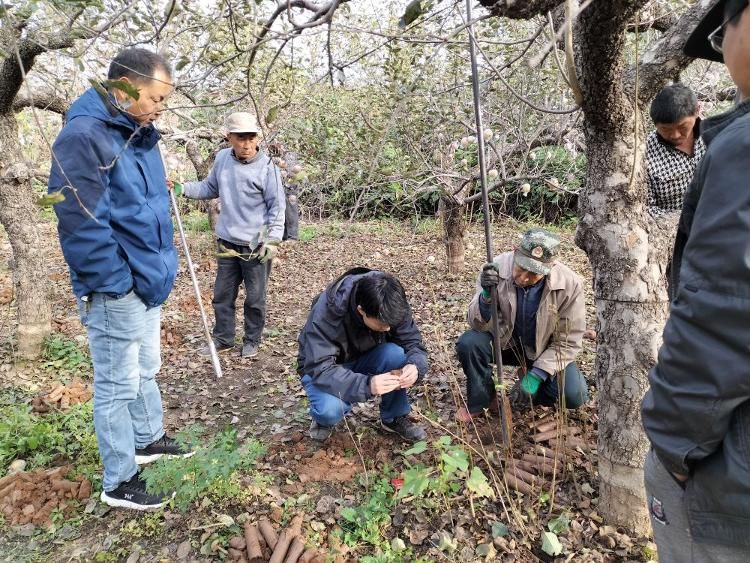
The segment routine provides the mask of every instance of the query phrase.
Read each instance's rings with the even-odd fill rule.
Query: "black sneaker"
[[[100,496],[100,500],[104,503],[110,506],[144,511],[145,510],[155,510],[163,507],[166,503],[173,495],[154,495],[147,492],[145,482],[141,480],[137,472],[130,480],[122,483],[115,489],[111,491],[103,491]]]
[[[381,421],[381,428],[385,431],[391,433],[395,433],[405,440],[411,442],[417,442],[426,438],[426,432],[422,427],[409,420],[407,416],[402,416],[394,419],[390,422]]]
[[[181,446],[172,438],[165,433],[161,438],[144,448],[136,448],[135,455],[136,464],[141,465],[153,462],[164,455],[176,457],[190,458],[196,452],[186,450]]]
[[[334,426],[325,426],[318,424],[314,419],[311,423],[308,434],[309,434],[310,438],[318,442],[324,442],[328,440],[334,431]]]

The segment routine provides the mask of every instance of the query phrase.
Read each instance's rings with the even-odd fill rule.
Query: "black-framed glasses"
[[[748,6],[747,1],[744,6],[730,17],[723,22],[722,24],[709,34],[707,38],[712,49],[718,53],[723,55],[723,47],[724,35],[727,24],[733,20],[745,10]]]

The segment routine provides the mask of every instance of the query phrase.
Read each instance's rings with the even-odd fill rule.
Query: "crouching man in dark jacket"
[[[380,395],[381,426],[384,431],[397,434],[406,441],[420,441],[426,437],[424,429],[409,420],[410,405],[407,390],[423,378],[428,369],[427,353],[414,320],[402,285],[396,278],[385,272],[356,267],[345,273],[329,285],[313,302],[308,319],[299,336],[298,368],[310,405],[311,423],[310,438],[322,442],[330,437],[336,424],[351,410],[353,403],[366,401]]]
[[[698,25],[685,46],[686,55],[725,62],[743,100],[733,111],[704,120],[701,133],[708,149],[687,192],[675,245],[672,274],[673,300],[656,366],[649,373],[650,388],[642,403],[642,420],[653,448],[647,457],[644,472],[649,511],[661,562],[750,562],[750,192],[748,185],[750,141],[750,9],[747,0],[718,1]]]

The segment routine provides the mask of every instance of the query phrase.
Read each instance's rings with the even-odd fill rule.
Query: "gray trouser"
[[[652,449],[647,455],[644,468],[644,476],[649,512],[660,563],[744,563],[750,560],[750,549],[742,547],[730,547],[712,544],[697,543],[691,538],[685,502],[683,487],[665,468]]]

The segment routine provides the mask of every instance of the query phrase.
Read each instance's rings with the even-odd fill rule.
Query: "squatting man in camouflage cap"
[[[458,410],[457,419],[467,423],[486,409],[497,413],[499,408],[493,376],[493,338],[490,324],[493,302],[497,309],[503,365],[519,366],[519,378],[510,394],[514,409],[532,405],[554,406],[561,402],[568,408],[578,408],[588,400],[587,382],[574,361],[582,347],[582,339],[585,328],[585,307],[582,280],[571,269],[555,260],[560,242],[556,236],[542,229],[532,229],[523,234],[519,246],[513,251],[504,253],[482,267],[475,294],[469,306],[468,321],[471,328],[458,339],[457,350],[467,381],[467,405]],[[564,392],[561,397],[559,380],[564,373]]]

